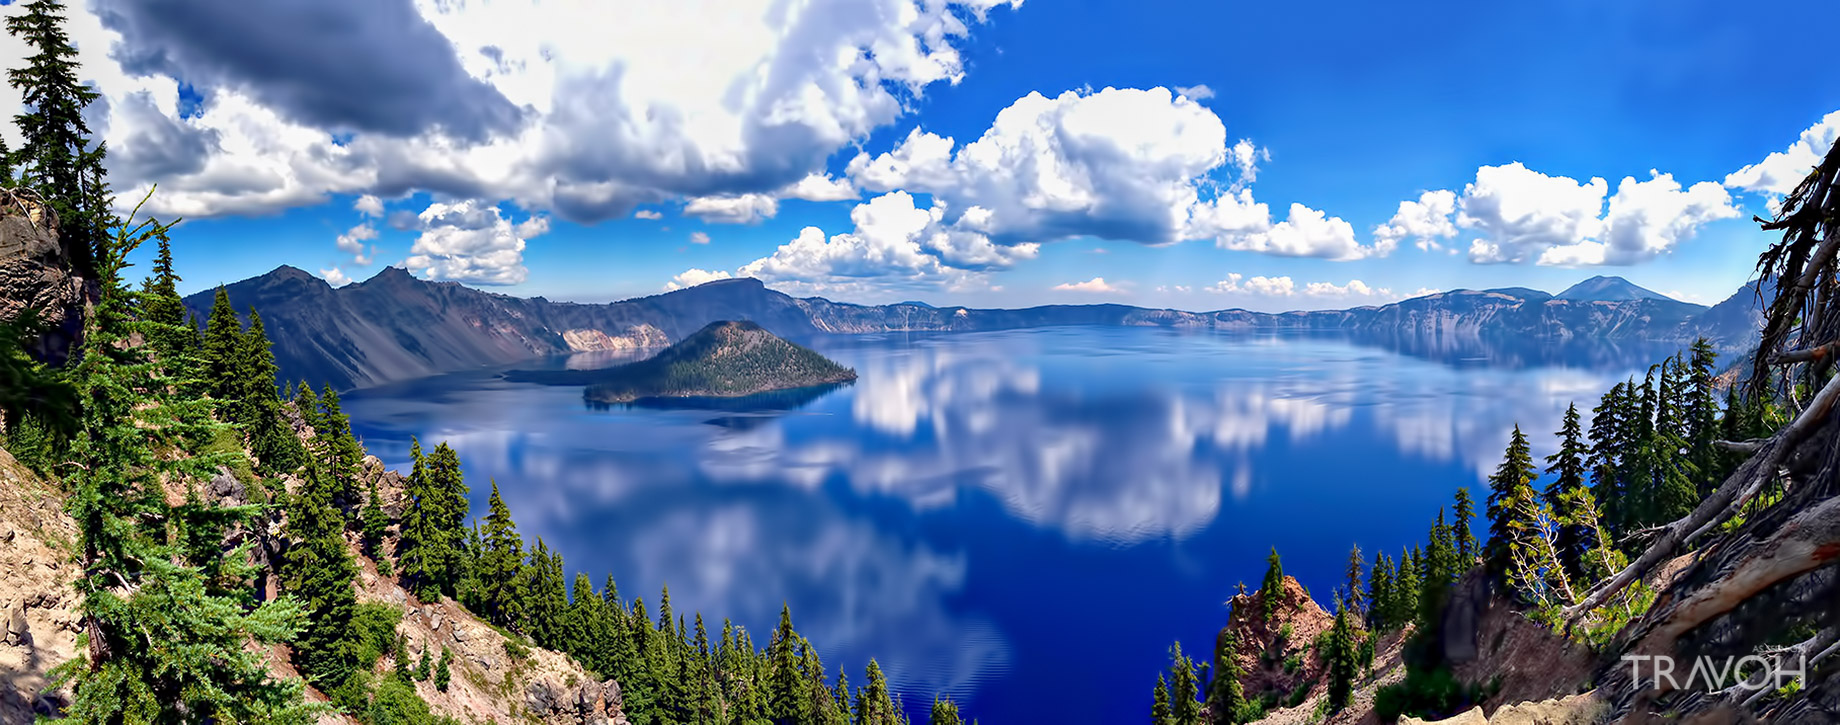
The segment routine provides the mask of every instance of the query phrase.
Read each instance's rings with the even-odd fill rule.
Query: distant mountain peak
[[[1578,301],[1620,301],[1646,299],[1677,301],[1670,297],[1636,285],[1618,276],[1599,275],[1575,284],[1555,296],[1558,299]]]
[[[420,281],[404,268],[396,266],[386,266],[376,274],[359,284],[388,283],[399,284],[405,282]]]
[[[276,279],[318,279],[315,275],[294,266],[283,264],[270,271],[266,276]]]

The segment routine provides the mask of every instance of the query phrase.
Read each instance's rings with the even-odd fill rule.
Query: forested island
[[[585,371],[513,371],[506,376],[515,381],[562,385],[585,384],[584,399],[594,403],[618,404],[657,399],[688,398],[733,398],[772,392],[848,383],[856,380],[855,370],[841,366],[810,349],[785,341],[752,321],[719,321],[710,324],[648,359],[611,368]]]

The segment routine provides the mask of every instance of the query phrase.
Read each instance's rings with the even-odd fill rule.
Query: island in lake
[[[718,321],[710,324],[646,360],[598,370],[540,371],[512,371],[505,375],[510,380],[558,385],[587,385],[583,398],[592,403],[621,403],[670,398],[731,398],[855,381],[856,371],[842,366],[809,349],[784,340],[751,321]]]

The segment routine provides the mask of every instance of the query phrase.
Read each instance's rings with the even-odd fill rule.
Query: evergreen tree
[[[328,385],[318,400],[321,410],[314,422],[317,455],[332,482],[336,504],[343,508],[355,507],[359,499],[358,470],[364,456],[364,450],[353,434],[347,417],[342,411],[340,395]],[[464,514],[464,502],[460,506]]]
[[[1400,626],[1413,620],[1418,610],[1418,597],[1421,590],[1422,577],[1420,577],[1413,552],[1402,549],[1402,557],[1398,560],[1392,580],[1391,589],[1394,596],[1394,607],[1389,618],[1393,626]]]
[[[1268,557],[1268,568],[1261,585],[1261,592],[1265,618],[1270,622],[1276,615],[1280,599],[1284,596],[1284,588],[1283,584],[1284,576],[1279,555],[1273,546]]]
[[[1172,645],[1170,652],[1171,662],[1169,688],[1170,711],[1172,720],[1175,725],[1201,725],[1201,704],[1197,698],[1200,693],[1200,682],[1193,661],[1182,653],[1179,640]]]
[[[432,676],[433,665],[430,648],[424,642],[424,647],[416,665],[413,676],[416,681],[428,681]]]
[[[452,656],[451,651],[444,647],[440,658],[434,672],[433,679],[437,690],[441,692],[447,692],[451,679],[451,666]]]
[[[1570,520],[1571,516],[1566,508],[1568,499],[1564,494],[1586,485],[1585,460],[1590,451],[1583,441],[1579,415],[1575,403],[1567,408],[1559,433],[1560,449],[1546,459],[1548,465],[1546,472],[1556,477],[1544,492],[1545,501],[1554,511],[1560,521]],[[1562,524],[1556,534],[1556,546],[1561,564],[1574,577],[1581,572],[1581,558],[1585,542],[1583,533],[1574,526]]]
[[[24,110],[14,118],[24,144],[9,160],[8,177],[16,166],[20,180],[39,190],[59,218],[60,237],[74,268],[81,276],[94,279],[108,272],[100,268],[106,264],[109,223],[106,201],[100,199],[101,148],[90,149],[90,130],[83,115],[86,108],[100,97],[96,90],[81,82],[77,74],[77,52],[64,29],[65,6],[61,0],[26,0],[21,11],[6,18],[6,30],[29,48],[24,67],[8,70],[9,83],[20,92]]]
[[[1377,553],[1369,574],[1369,607],[1367,619],[1369,627],[1377,631],[1389,630],[1393,624],[1390,614],[1394,609],[1392,587],[1393,565],[1384,553]]]
[[[1165,676],[1159,672],[1153,694],[1153,701],[1151,713],[1152,725],[1174,725],[1169,699],[1169,692]]]
[[[342,522],[329,505],[329,493],[320,477],[310,475],[301,492],[292,499],[287,526],[291,544],[282,571],[284,586],[307,604],[308,624],[293,648],[293,662],[308,682],[325,692],[344,684],[356,669],[358,644],[352,624],[357,604],[352,582],[357,572],[345,546]]]
[[[877,661],[872,658],[866,669],[867,684],[858,691],[856,706],[856,725],[900,725],[900,718],[891,698],[884,675]]]
[[[1216,648],[1212,678],[1209,684],[1207,697],[1208,721],[1211,725],[1238,725],[1241,712],[1245,709],[1246,703],[1240,679],[1242,675],[1236,656],[1239,644],[1235,635],[1229,627],[1223,631],[1222,637]]]
[[[1357,543],[1352,546],[1346,570],[1346,576],[1347,606],[1359,617],[1364,617],[1369,605],[1363,585],[1363,555]]]
[[[769,642],[769,680],[767,684],[771,717],[777,723],[803,723],[809,719],[808,702],[800,696],[801,692],[797,647],[798,638],[791,621],[789,606],[783,605],[779,624]],[[858,697],[858,724],[867,723],[880,714],[875,699],[871,697],[868,712],[864,712],[864,694]],[[879,665],[871,663],[872,676],[880,676]]]
[[[229,299],[226,289],[220,285],[216,290],[212,309],[202,341],[206,376],[209,381],[208,393],[220,403],[220,410],[234,420],[234,410],[239,406],[244,387],[239,377],[241,371],[239,365],[244,349],[242,324]]]
[[[198,542],[222,542],[229,527],[252,520],[255,508],[224,508],[192,498],[176,508],[166,503],[164,481],[207,481],[228,456],[169,457],[155,454],[209,434],[213,427],[210,401],[177,399],[175,383],[159,367],[146,364],[146,347],[129,344],[136,334],[147,340],[156,322],[133,317],[135,295],[124,287],[121,274],[127,256],[164,226],[148,222],[132,227],[124,222],[95,255],[98,294],[71,372],[81,404],[79,433],[66,452],[66,507],[75,524],[76,590],[83,634],[77,648],[85,654],[53,669],[54,687],[69,687],[74,696],[65,713],[76,722],[153,722],[178,711],[197,721],[241,722],[313,717],[299,683],[273,680],[263,659],[264,645],[291,640],[303,625],[304,607],[290,595],[259,604],[250,601],[247,587],[256,569],[248,563],[249,543],[227,551],[197,549]],[[9,32],[26,35],[37,51],[27,72],[70,61],[47,47],[62,10],[57,2],[33,0],[8,21]],[[50,92],[41,88],[27,103],[44,109]],[[28,143],[47,143],[43,127],[27,131]],[[158,632],[160,646],[147,646],[147,632]]]
[[[1456,491],[1454,507],[1455,519],[1454,526],[1454,538],[1460,570],[1466,571],[1473,566],[1480,551],[1479,544],[1472,531],[1470,522],[1474,519],[1474,504],[1467,487],[1461,487]]]
[[[389,563],[382,552],[382,547],[390,521],[388,516],[381,506],[381,498],[375,480],[369,483],[365,506],[362,510],[360,518],[364,550],[368,556],[376,560],[381,573],[387,577]]]
[[[495,481],[493,481],[483,539],[485,549],[483,559],[480,563],[486,608],[483,613],[494,623],[519,631],[525,628],[523,554],[523,543],[508,508],[502,499]]]
[[[1418,623],[1428,631],[1438,620],[1452,584],[1458,572],[1455,561],[1457,556],[1452,536],[1444,521],[1444,510],[1440,509],[1437,520],[1430,532],[1424,564],[1424,575],[1420,583],[1422,591],[1419,600]]]
[[[1629,399],[1629,383],[1619,383],[1601,398],[1598,405],[1593,408],[1593,420],[1590,430],[1591,447],[1587,461],[1594,496],[1608,507],[1605,512],[1606,524],[1620,528],[1623,507],[1618,502],[1623,499],[1623,459],[1631,442],[1627,433],[1632,415]]]
[[[250,448],[260,465],[260,470],[272,474],[279,474],[295,470],[304,462],[305,452],[298,437],[284,418],[275,377],[276,368],[260,314],[252,310],[250,329],[243,335],[237,375],[244,385],[236,414],[237,422],[245,426]]]
[[[1535,477],[1534,468],[1527,439],[1516,424],[1503,460],[1489,480],[1491,492],[1487,501],[1490,524],[1489,542],[1487,547],[1490,571],[1498,575],[1507,570],[1508,546],[1513,518],[1511,501],[1521,488],[1530,486]]]
[[[929,725],[963,725],[958,706],[949,698],[935,698],[930,712]]]
[[[1328,700],[1331,710],[1341,710],[1349,704],[1354,680],[1358,673],[1359,665],[1356,652],[1357,646],[1347,610],[1338,608],[1327,649],[1329,685],[1328,690]]]

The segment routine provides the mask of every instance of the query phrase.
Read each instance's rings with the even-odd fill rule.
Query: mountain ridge
[[[1323,331],[1436,341],[1490,339],[1507,336],[1560,341],[1579,338],[1684,342],[1703,334],[1725,348],[1747,343],[1755,334],[1756,310],[1745,315],[1744,290],[1724,303],[1719,315],[1707,316],[1714,308],[1664,298],[1605,301],[1566,300],[1532,289],[1454,290],[1383,304],[1342,309],[1270,313],[1234,308],[1203,312],[1138,307],[1114,303],[988,309],[959,306],[861,305],[815,297],[798,298],[770,289],[757,278],[736,278],[610,303],[579,303],[515,297],[450,282],[422,281],[401,268],[389,267],[366,280],[336,288],[303,270],[284,265],[274,271],[225,286],[234,307],[246,318],[251,308],[261,311],[283,378],[348,389],[575,352],[665,347],[718,320],[750,320],[783,337],[892,332],[982,331],[1070,325],[1147,326],[1234,331]],[[213,289],[186,296],[185,303],[202,324],[210,312]]]
[[[1673,300],[1674,298],[1636,285],[1621,277],[1599,275],[1572,285],[1565,290],[1553,296],[1559,299],[1582,301],[1621,301],[1637,299],[1650,299]]]

